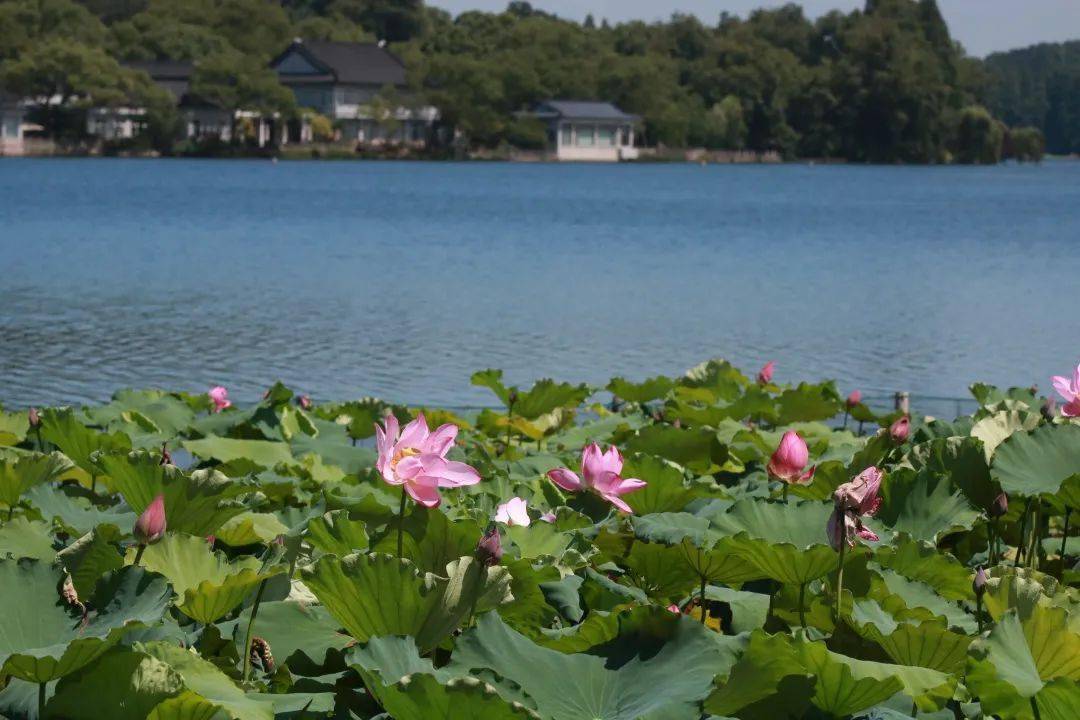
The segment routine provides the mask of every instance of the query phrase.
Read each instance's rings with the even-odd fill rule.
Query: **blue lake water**
[[[254,399],[276,378],[323,400],[373,395],[399,401],[465,405],[490,403],[487,391],[468,385],[472,370],[502,366],[514,382],[545,376],[601,384],[609,377],[679,372],[709,356],[723,356],[752,370],[775,358],[778,382],[837,378],[842,389],[880,395],[901,389],[925,395],[963,396],[970,381],[1047,386],[1050,373],[1065,373],[1080,360],[1080,162],[976,168],[640,165],[632,166],[141,160],[0,160],[0,401],[8,405],[102,401],[121,386],[202,389],[221,382],[240,400]]]

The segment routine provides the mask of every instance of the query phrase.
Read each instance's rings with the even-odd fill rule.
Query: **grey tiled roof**
[[[540,104],[537,109],[537,115],[556,115],[565,119],[590,120],[611,120],[629,122],[638,119],[633,115],[627,114],[610,102],[596,101],[558,100],[549,100]]]
[[[403,86],[406,82],[406,70],[401,60],[385,48],[373,43],[336,42],[332,41],[303,41],[297,40],[270,65],[275,68],[290,51],[300,52],[323,73],[316,75],[290,74],[281,73],[282,81],[331,81],[348,84],[375,85],[392,85]]]

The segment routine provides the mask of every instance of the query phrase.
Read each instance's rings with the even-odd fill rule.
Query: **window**
[[[615,145],[614,129],[610,127],[599,127],[597,133],[598,141],[598,145],[602,147],[611,147]]]
[[[561,145],[565,146],[569,146],[573,144],[573,140],[572,127],[569,125],[563,125],[561,128]]]
[[[577,129],[577,145],[580,147],[592,147],[594,144],[594,132],[595,128],[592,126],[579,126]]]

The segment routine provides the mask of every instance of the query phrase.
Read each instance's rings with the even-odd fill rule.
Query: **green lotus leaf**
[[[957,603],[949,600],[938,594],[932,586],[920,581],[910,580],[896,572],[886,569],[880,569],[877,576],[872,578],[870,596],[883,603],[891,596],[896,596],[908,609],[923,608],[929,611],[932,616],[945,618],[948,628],[970,634],[977,631],[977,621]]]
[[[294,456],[302,461],[308,456],[318,456],[325,464],[337,467],[349,474],[355,474],[365,469],[374,467],[377,459],[377,452],[371,447],[356,447],[346,442],[343,436],[340,442],[333,438],[321,436],[315,437],[300,433],[292,438],[289,445]]]
[[[326,513],[320,517],[311,519],[307,525],[305,539],[311,546],[323,552],[343,556],[356,552],[366,552],[369,546],[369,539],[364,521],[351,519],[347,511],[339,510]]]
[[[254,488],[251,483],[232,480],[212,469],[197,470],[189,476],[173,465],[161,466],[152,453],[141,451],[123,455],[100,456],[100,464],[109,476],[112,483],[135,513],[141,513],[158,494],[164,494],[168,530],[203,536],[213,533],[231,518],[244,512],[246,508],[231,499],[252,492]]]
[[[947,476],[923,470],[919,473],[903,468],[889,474],[888,482],[883,483],[881,492],[882,504],[875,516],[895,531],[905,533],[917,540],[937,541],[939,537],[961,530],[971,529],[980,515],[961,491],[954,486]]]
[[[29,429],[29,421],[28,416],[24,413],[11,413],[0,410],[0,447],[13,446],[23,441],[27,436]]]
[[[189,718],[217,718],[219,713],[232,720],[274,720],[274,707],[272,703],[246,695],[232,680],[211,663],[184,649],[165,642],[150,642],[135,648],[171,667],[182,679],[187,692],[161,703],[148,718],[155,720],[179,720]]]
[[[54,452],[49,454],[32,454],[23,456],[16,460],[10,459],[0,460],[0,505],[8,509],[8,520],[23,493],[38,485],[53,481],[73,467],[71,461],[62,454]]]
[[[928,668],[947,673],[961,674],[971,640],[969,636],[948,630],[938,618],[927,621],[910,620],[896,617],[871,598],[856,599],[850,617],[852,625],[861,636],[879,644],[892,660],[901,665],[908,665]]]
[[[124,452],[131,449],[130,439],[123,433],[106,434],[87,428],[76,419],[72,410],[68,408],[62,409],[48,409],[41,412],[41,438],[56,445],[67,458],[89,475],[94,476],[101,473],[94,461],[96,453],[109,453]]]
[[[338,424],[344,424],[349,438],[364,439],[374,436],[374,427],[376,423],[381,423],[390,407],[386,402],[374,398],[362,398],[362,399],[337,405],[331,411]]]
[[[353,641],[350,637],[339,632],[339,623],[323,605],[308,605],[291,601],[264,601],[259,606],[257,617],[253,632],[268,642],[277,663],[288,662],[295,654],[302,653],[314,667],[324,664],[329,650],[341,650]],[[233,637],[238,655],[242,655],[245,633],[252,609],[248,607],[240,613]]]
[[[992,479],[981,440],[970,437],[946,437],[915,445],[905,459],[905,463],[918,472],[924,468],[930,472],[944,475],[950,479],[953,485],[964,493],[975,508],[990,508],[999,491]],[[879,436],[888,441],[886,434]]]
[[[404,517],[403,555],[414,562],[420,570],[441,574],[449,563],[463,556],[472,555],[484,530],[472,520],[462,519],[453,521],[441,510],[414,509]],[[388,527],[385,535],[372,545],[373,552],[396,553],[397,538],[396,521]]]
[[[974,602],[974,595],[972,589],[972,573],[951,555],[940,552],[932,543],[916,541],[902,535],[891,545],[880,545],[875,552],[874,559],[880,566],[890,569],[911,580],[920,581],[932,587],[938,594],[947,599]]]
[[[724,400],[731,401],[738,397],[749,382],[748,378],[737,368],[727,361],[720,358],[715,358],[704,362],[688,370],[677,382],[682,387],[708,390],[712,400]]]
[[[31,521],[23,517],[19,517],[0,525],[0,557],[7,555],[16,559],[23,558],[30,558],[47,561],[51,561],[56,557],[49,525],[39,521]]]
[[[497,609],[501,617],[513,627],[526,634],[539,634],[539,628],[548,627],[556,615],[555,609],[547,603],[552,593],[557,594],[561,586],[559,570],[551,566],[534,566],[527,560],[516,560],[507,562],[504,556],[503,565],[511,576],[510,591],[513,599],[499,605]]]
[[[217,621],[239,606],[250,593],[262,582],[273,574],[260,573],[250,569],[243,569],[219,582],[207,580],[200,583],[195,588],[188,588],[184,593],[183,602],[177,606],[179,610],[196,621],[207,624]]]
[[[708,428],[685,429],[662,425],[652,425],[640,428],[624,442],[623,448],[627,451],[646,453],[667,459],[700,474],[708,474],[716,471],[728,461],[728,453],[726,447],[718,439],[715,432]]]
[[[472,385],[476,386],[489,388],[506,407],[510,404],[510,389],[506,387],[502,381],[503,375],[503,371],[498,369],[487,369],[473,373],[470,380]]]
[[[1007,611],[987,636],[976,641],[971,646],[967,674],[967,683],[972,692],[978,695],[985,713],[1028,720],[1036,716],[1032,706],[1037,703],[1042,717],[1074,718],[1080,707],[1080,634],[1069,629],[1065,610],[1036,605],[1027,619],[1022,621],[1015,610]]]
[[[1064,424],[1060,425],[1042,425],[1032,432],[1016,432],[997,448],[991,473],[993,478],[1011,496],[1026,496],[1055,495],[1061,488],[1063,483],[1080,474],[1080,425]]]
[[[73,585],[80,597],[88,597],[95,587],[99,579],[106,573],[120,569],[124,564],[124,560],[116,545],[122,535],[114,525],[99,525],[70,545],[58,554],[58,558],[71,577]]]
[[[639,403],[644,403],[663,398],[673,389],[675,384],[672,379],[664,376],[649,378],[639,383],[633,383],[621,377],[612,378],[606,388],[614,396],[628,402]]]
[[[791,503],[780,503],[757,499],[747,498],[738,501],[725,512],[714,514],[712,518],[714,528],[728,537],[722,541],[724,547],[739,555],[766,576],[784,583],[802,584],[821,577],[837,566],[837,554],[827,543],[825,528],[831,509],[831,505],[810,501]]]
[[[786,635],[769,635],[759,629],[750,634],[747,648],[726,679],[721,681],[705,702],[704,711],[719,716],[736,716],[747,719],[803,717],[814,691],[814,677],[807,672],[799,653]]]
[[[566,382],[558,383],[550,379],[540,379],[527,391],[518,391],[517,399],[513,404],[512,411],[514,415],[530,420],[534,420],[558,408],[567,407],[575,407],[588,398],[592,391],[587,385],[583,384],[574,385]]]
[[[197,457],[222,462],[228,462],[238,459],[247,459],[264,468],[272,468],[281,463],[288,465],[293,464],[295,460],[288,444],[274,441],[237,439],[212,436],[197,440],[187,440],[182,443],[182,447]]]
[[[291,692],[282,694],[266,693],[248,693],[248,697],[254,700],[273,703],[275,720],[305,720],[312,717],[332,717],[335,707],[335,694],[331,692]]]
[[[628,554],[623,558],[622,562],[628,570],[632,583],[643,591],[650,597],[664,604],[683,598],[694,588],[700,584],[700,576],[686,559],[686,554],[681,546],[672,546],[656,543],[634,542]]]
[[[833,382],[812,385],[801,382],[796,388],[785,390],[778,399],[779,406],[777,424],[786,425],[797,422],[805,422],[827,420],[839,414],[843,408],[843,402]]]
[[[707,601],[723,603],[730,609],[731,617],[727,624],[722,623],[722,618],[717,618],[707,615],[707,624],[713,626],[714,621],[716,627],[726,633],[733,634],[747,633],[761,628],[765,625],[770,609],[771,599],[769,595],[756,592],[747,592],[710,584],[706,586],[705,596]],[[700,620],[700,608],[694,608],[688,613],[692,617]],[[696,592],[693,597],[698,597]]]
[[[178,694],[183,688],[183,680],[169,665],[146,654],[126,648],[113,648],[100,657],[91,665],[74,674],[62,678],[47,705],[47,715],[72,720],[144,720],[159,703]]]
[[[705,629],[688,618],[679,618],[659,608],[648,614],[634,616],[633,627],[627,627],[630,615],[621,619],[623,629],[615,640],[595,649],[596,653],[567,654],[537,645],[504,624],[494,612],[481,617],[475,627],[460,636],[447,671],[466,675],[484,671],[497,674],[502,681],[493,684],[505,700],[532,699],[540,716],[554,720],[635,720],[645,717],[697,720],[701,701],[710,693],[713,677],[728,673],[745,641],[739,638],[727,638]]]
[[[983,600],[984,607],[994,620],[998,621],[1011,609],[1015,609],[1022,622],[1033,614],[1035,607],[1040,605],[1065,607],[1071,611],[1080,600],[1076,591],[1071,589],[1063,589],[1056,578],[1031,569],[999,566],[989,569],[986,590]]]
[[[659,457],[637,453],[629,456],[626,460],[622,473],[624,477],[641,479],[647,483],[646,487],[623,497],[637,515],[645,515],[653,513],[681,511],[694,499],[707,495],[708,491],[700,485],[688,484],[685,480],[683,467]]]
[[[952,698],[957,682],[956,678],[945,673],[926,668],[887,664],[852,658],[828,650],[823,642],[801,644],[800,654],[807,671],[818,676],[812,703],[820,709],[837,717],[852,715],[882,702],[901,691],[910,697],[921,711],[932,711],[940,709]]]
[[[527,559],[534,559],[547,556],[556,558],[561,557],[574,539],[573,534],[560,531],[553,523],[539,522],[534,522],[527,526],[514,526],[503,529],[505,535],[518,549],[521,557]]]
[[[125,503],[121,502],[110,507],[102,507],[92,503],[89,499],[78,494],[83,489],[72,486],[39,485],[24,494],[26,499],[41,515],[44,520],[52,522],[69,534],[74,535],[84,535],[99,525],[108,524],[127,529],[133,526],[137,516]]]
[[[127,568],[108,575],[100,582],[90,604],[98,611],[84,623],[81,611],[66,606],[60,594],[65,572],[61,569],[30,560],[0,559],[0,587],[4,588],[5,611],[0,616],[0,674],[13,676],[29,682],[42,683],[60,678],[92,662],[120,640],[130,623],[152,623],[158,621],[168,606],[171,592],[163,578],[149,574],[138,568]]]
[[[624,430],[633,430],[643,426],[647,421],[639,415],[628,416],[619,414],[611,414],[594,421],[572,425],[547,436],[545,443],[547,447],[556,447],[561,446],[566,449],[577,450],[592,442],[607,443],[616,432]],[[544,468],[542,472],[563,465],[561,460],[550,467]]]
[[[240,547],[269,542],[280,536],[288,533],[289,529],[275,516],[269,513],[244,512],[229,519],[214,532],[215,538],[219,541],[233,547]]]
[[[971,431],[971,435],[981,440],[986,454],[987,462],[990,462],[997,447],[1008,438],[1018,431],[1027,432],[1034,430],[1039,424],[1041,419],[1038,413],[1011,410],[998,412],[984,416],[975,423]]]
[[[636,538],[648,541],[674,545],[686,540],[699,547],[710,548],[723,537],[720,532],[713,530],[707,517],[684,512],[657,512],[639,516],[635,515],[631,519]]]

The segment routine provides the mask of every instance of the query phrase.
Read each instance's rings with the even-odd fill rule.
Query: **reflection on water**
[[[602,384],[610,376],[674,373],[716,354],[753,369],[775,358],[780,382],[829,377],[873,395],[903,389],[927,395],[960,396],[972,380],[1041,386],[1079,361],[1080,163],[1054,162],[1038,167],[961,168],[616,166],[383,163],[290,163],[145,160],[4,160],[0,162],[0,400],[6,404],[100,402],[121,386],[203,389],[220,381],[239,399],[254,399],[276,378],[323,399],[375,395],[395,400],[458,405],[487,404],[488,391],[468,386],[471,371],[502,366],[514,382],[544,376]]]

